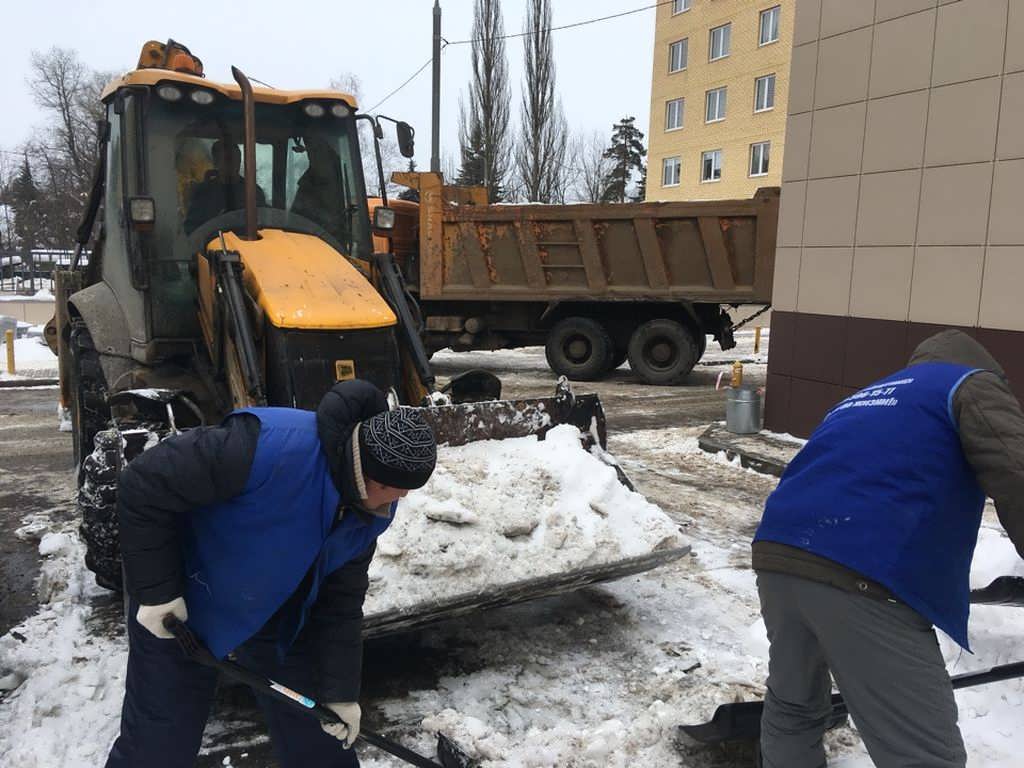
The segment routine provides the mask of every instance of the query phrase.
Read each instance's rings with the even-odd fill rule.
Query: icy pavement
[[[721,393],[709,392],[716,370],[689,387],[653,390],[631,382],[625,369],[621,377],[577,390],[599,391],[619,425],[612,433],[609,447],[643,494],[671,515],[693,547],[694,555],[662,569],[607,585],[436,625],[430,629],[369,644],[364,689],[365,722],[430,755],[438,728],[483,759],[485,767],[691,767],[751,765],[749,753],[678,747],[674,726],[708,719],[718,704],[762,695],[767,647],[749,564],[749,545],[763,502],[777,481],[700,451],[696,440],[707,424],[722,417]],[[40,612],[0,639],[0,678],[12,670],[27,679],[0,702],[0,766],[18,768],[97,767],[116,733],[125,653],[109,598],[97,594],[83,568],[73,525],[37,512],[30,523],[37,535],[44,530]],[[1024,684],[1013,680],[956,694],[972,766],[1007,768],[1021,764],[1016,736],[1024,716]],[[1024,610],[981,606],[972,613],[971,633],[976,655],[961,654],[948,640],[942,643],[952,674],[1023,659]],[[207,730],[203,765],[272,767],[262,731],[251,722],[253,712],[221,702]],[[975,561],[975,586],[1002,574],[1024,574],[1024,568],[988,510]],[[508,395],[549,388],[552,378],[535,350],[502,354],[518,370]],[[843,727],[827,737],[833,766],[870,767],[854,729]],[[369,768],[397,768],[402,763],[365,748],[362,763]],[[608,399],[637,410],[635,417],[612,413]],[[446,373],[480,364],[453,356]],[[750,376],[763,378],[763,366],[751,365]]]

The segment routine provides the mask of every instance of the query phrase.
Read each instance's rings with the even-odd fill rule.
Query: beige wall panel
[[[977,323],[980,297],[984,249],[980,247],[920,247],[916,249],[911,295],[909,321],[915,322],[973,326]]]
[[[880,23],[875,27],[872,54],[870,96],[877,97],[926,88],[930,82],[936,11],[932,10]]]
[[[1024,303],[1021,299],[1021,287],[1024,283],[1024,246],[1012,246],[1008,247],[990,247],[986,250],[979,324],[984,327],[1020,331],[1024,331]]]
[[[801,246],[802,238],[807,181],[787,182],[783,183],[780,205],[780,215],[777,239],[777,244],[781,246]]]
[[[914,246],[921,176],[921,170],[915,170],[863,175],[861,181],[856,238],[857,246]]]
[[[930,8],[934,8],[937,5],[936,0],[876,0],[876,21],[879,22],[906,15]]]
[[[1024,159],[997,162],[995,167],[989,225],[988,241],[989,245],[1024,245]],[[1018,301],[1024,305],[1024,282],[1018,285]]]
[[[854,240],[859,177],[853,176],[809,181],[807,187],[807,200],[805,206],[805,216],[803,242],[805,246],[853,246]]]
[[[796,311],[797,303],[801,254],[800,248],[780,247],[776,251],[776,255],[772,301],[773,309],[781,311]]]
[[[814,103],[815,108],[829,107],[866,99],[871,55],[872,27],[846,33],[820,41]]]
[[[914,247],[857,247],[854,255],[850,307],[850,316],[905,321],[909,312],[914,255]]]
[[[817,110],[814,114],[808,178],[820,178],[844,175],[857,174],[860,170],[863,145],[866,102],[862,102],[833,108]]]
[[[789,116],[785,138],[786,151],[782,177],[783,182],[806,179],[808,175],[812,117],[812,113],[808,112],[797,115]]]
[[[933,74],[933,85],[941,85],[998,75],[1002,71],[1008,0],[962,0],[939,7],[938,14]]]
[[[813,42],[808,44],[795,47],[792,53],[790,80],[790,91],[788,101],[789,114],[796,114],[810,111],[813,107],[818,48],[817,42]]]
[[[822,0],[799,0],[796,4],[793,38],[793,44],[797,46],[809,42],[818,40]]]
[[[822,0],[821,7],[821,37],[824,38],[871,25],[874,19],[874,0]]]
[[[988,161],[994,156],[998,120],[1001,85],[1000,76],[958,84],[933,88],[931,92],[925,159],[926,165],[939,165]]]
[[[797,311],[801,312],[844,316],[848,315],[853,253],[853,248],[804,248],[801,254],[799,288]]]
[[[917,240],[919,245],[984,245],[988,218],[992,176],[992,163],[977,164],[924,169]]]
[[[1000,111],[997,150],[997,158],[1002,159],[1024,158],[1024,72],[1006,75],[1003,80],[1003,90]]]
[[[920,91],[879,99],[868,101],[863,171],[868,172],[898,170],[920,167],[923,158],[928,112],[928,91]]]
[[[1010,2],[1007,28],[1007,47],[1005,59],[1005,72],[1011,72],[1024,71],[1024,4],[1016,0]]]

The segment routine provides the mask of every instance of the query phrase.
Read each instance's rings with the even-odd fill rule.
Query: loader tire
[[[117,508],[117,484],[123,461],[122,437],[117,429],[106,429],[95,434],[93,451],[84,458],[79,473],[78,507],[81,521],[79,531],[86,548],[86,565],[95,575],[97,584],[113,591],[122,591],[121,559],[119,546]]]
[[[93,441],[96,433],[107,427],[110,419],[110,410],[106,403],[106,384],[100,363],[90,332],[81,318],[72,321],[70,336],[72,401],[71,406],[72,432],[75,464],[80,472],[84,460],[93,451]]]
[[[558,322],[550,331],[545,348],[547,361],[550,367],[556,374],[563,375],[572,380],[589,381],[598,379],[606,373],[614,352],[612,339],[604,327],[595,320],[583,317],[568,317]]]
[[[658,385],[671,385],[681,383],[690,372],[700,357],[700,347],[696,338],[689,328],[678,322],[667,318],[659,318],[640,325],[630,337],[628,356],[631,368],[649,384]]]

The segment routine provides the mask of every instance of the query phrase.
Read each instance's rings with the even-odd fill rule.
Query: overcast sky
[[[31,51],[57,46],[76,49],[84,62],[95,69],[124,70],[133,68],[144,40],[173,38],[185,44],[203,60],[208,78],[230,82],[230,64],[279,88],[321,87],[343,72],[352,72],[362,81],[362,108],[371,107],[431,57],[432,0],[354,0],[270,2],[265,0],[243,2],[176,0],[162,4],[119,0],[30,0],[5,4],[0,51],[0,149],[13,150],[42,120],[25,83]],[[635,115],[638,127],[647,133],[655,10],[554,33],[558,88],[572,129],[609,131],[612,124],[624,115]],[[417,163],[425,169],[430,161],[430,68],[377,111],[410,122],[417,130]],[[469,79],[470,49],[467,45],[447,47],[442,56],[442,155],[457,152],[458,95]],[[552,0],[555,26],[650,5],[650,0]],[[473,0],[442,0],[444,38],[453,41],[470,38]],[[522,39],[506,40],[514,102],[518,105],[522,58]],[[526,0],[501,0],[507,34],[521,31]]]

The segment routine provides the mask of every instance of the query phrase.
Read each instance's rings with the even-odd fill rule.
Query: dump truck
[[[437,173],[395,173],[392,180],[418,191],[419,203],[395,203],[396,227],[389,235],[407,287],[420,308],[424,343],[431,352],[447,347],[458,351],[544,345],[551,370],[575,380],[596,380],[628,360],[632,369],[650,384],[673,384],[682,381],[704,353],[710,335],[726,350],[734,346],[732,318],[725,308],[746,305],[770,306],[780,194],[778,188],[761,188],[748,200],[555,205],[487,205],[486,189],[445,185]]]
[[[363,377],[389,393],[391,403],[421,407],[441,443],[460,445],[477,440],[544,435],[553,428],[568,423],[580,429],[582,449],[605,445],[604,413],[596,395],[576,394],[561,384],[553,397],[520,401],[500,400],[500,381],[481,373],[450,382],[439,392],[421,339],[416,312],[392,253],[373,251],[373,238],[393,230],[394,211],[382,205],[369,212],[357,127],[365,120],[379,141],[386,118],[360,114],[353,96],[329,90],[288,91],[253,87],[244,73],[233,67],[234,84],[207,80],[200,60],[178,42],[145,44],[137,68],[111,82],[101,94],[106,113],[100,128],[99,158],[70,269],[55,272],[56,313],[46,335],[59,358],[62,403],[70,410],[86,563],[104,588],[122,588],[116,509],[118,476],[126,464],[170,434],[220,421],[236,407],[277,406],[312,409],[336,381]],[[375,634],[487,605],[521,600],[651,568],[685,553],[679,549],[505,587],[449,605],[438,602],[383,617],[368,617],[367,627]],[[413,155],[413,129],[393,120],[403,155]],[[386,189],[377,152],[378,184]],[[80,259],[91,240],[89,264]]]

